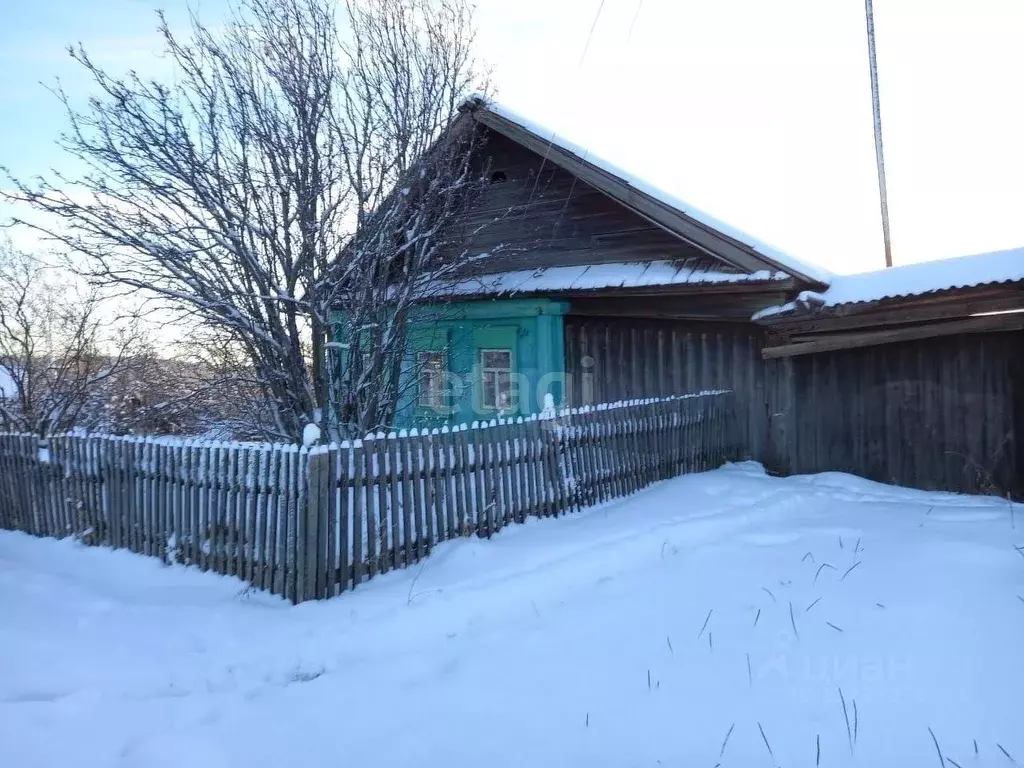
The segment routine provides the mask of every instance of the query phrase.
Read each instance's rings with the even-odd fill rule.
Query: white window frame
[[[421,350],[416,353],[417,367],[417,403],[418,407],[434,409],[447,407],[447,392],[444,379],[447,368],[447,353],[443,350]],[[428,369],[424,361],[425,355],[440,359],[440,371],[431,379],[439,384],[439,388],[435,391],[425,390],[424,385],[424,374]]]
[[[515,410],[518,406],[518,394],[514,388],[513,376],[514,372],[514,353],[512,349],[506,348],[481,348],[479,352],[480,368],[480,404],[482,410],[495,411]],[[485,365],[485,356],[489,353],[499,353],[508,355],[508,367],[504,368]],[[507,373],[509,385],[509,402],[505,405],[499,404],[500,394],[498,382],[500,373]],[[493,374],[493,386],[489,390],[486,384],[487,373]],[[488,402],[488,394],[493,395],[493,402]]]

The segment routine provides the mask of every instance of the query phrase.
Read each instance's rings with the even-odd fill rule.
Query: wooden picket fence
[[[360,441],[308,449],[291,446],[97,436],[57,436],[41,442],[35,435],[0,435],[0,526],[43,536],[74,536],[86,543],[116,547],[237,577],[296,602],[331,597],[379,574],[420,561],[439,542],[466,535],[490,536],[505,526],[533,516],[553,516],[631,494],[653,482],[684,473],[707,470],[738,457],[732,392],[718,392],[566,410],[554,415],[439,430],[370,436]]]

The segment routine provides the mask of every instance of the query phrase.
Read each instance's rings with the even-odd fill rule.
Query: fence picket
[[[308,450],[292,446],[167,441],[163,439],[57,435],[43,441],[28,435],[0,434],[0,527],[53,536],[75,535],[88,544],[104,544],[233,575],[296,602],[335,595],[364,580],[425,558],[437,542],[473,533],[486,537],[526,517],[552,515],[621,497],[675,474],[710,470],[736,455],[735,397],[730,393],[715,393],[562,411],[556,418],[516,418],[465,427],[368,437],[362,441]]]

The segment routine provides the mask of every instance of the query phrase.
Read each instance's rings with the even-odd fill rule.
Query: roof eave
[[[802,273],[791,265],[781,263],[747,245],[712,228],[635,187],[625,180],[590,162],[571,151],[559,146],[516,123],[488,109],[482,99],[467,103],[466,107],[478,122],[558,165],[644,218],[688,244],[738,269],[753,273],[762,270],[781,271],[790,275],[811,290],[826,289],[826,285],[813,276]]]

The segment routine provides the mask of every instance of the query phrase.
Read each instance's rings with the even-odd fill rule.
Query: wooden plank
[[[283,446],[275,445],[268,455],[269,461],[267,477],[266,534],[266,543],[261,562],[259,586],[264,589],[280,594],[276,587],[276,576],[279,548],[279,520],[280,488],[284,453]]]
[[[402,482],[402,537],[404,552],[403,563],[407,567],[419,558],[416,548],[415,528],[414,523],[416,504],[416,493],[414,489],[415,443],[406,433],[400,435],[397,444],[400,459]]]
[[[995,315],[993,316],[971,317],[954,321],[930,323],[920,325],[822,336],[813,340],[764,347],[761,354],[764,359],[802,355],[834,350],[853,349],[887,344],[903,341],[912,341],[963,334],[1015,331],[1024,330],[1024,317],[1017,315]]]
[[[153,444],[155,479],[154,485],[155,499],[156,543],[156,555],[167,562],[168,554],[168,510],[167,506],[168,484],[167,446],[158,442]],[[98,442],[96,448],[102,453],[102,445]]]
[[[384,434],[378,434],[374,442],[375,456],[377,467],[376,481],[377,493],[377,510],[378,518],[377,533],[379,545],[378,568],[380,573],[386,573],[389,568],[389,562],[393,556],[389,550],[390,544],[389,501],[388,486],[390,482],[390,475],[387,464],[387,442]]]
[[[402,535],[402,508],[401,497],[403,482],[403,478],[400,468],[399,458],[398,439],[397,434],[391,433],[387,439],[389,478],[388,484],[390,493],[389,502],[390,535],[391,547],[391,567],[397,569],[405,564],[405,551]]]
[[[264,590],[267,586],[268,573],[267,569],[268,553],[268,531],[272,531],[270,517],[274,502],[272,486],[272,467],[276,450],[274,446],[266,445],[260,450],[257,477],[258,488],[254,566],[253,574],[250,579],[254,586]]]
[[[298,492],[298,476],[299,450],[297,446],[288,446],[285,458],[283,488],[280,510],[280,539],[282,548],[279,560],[281,594],[293,602],[297,601],[295,584],[296,564],[295,542]]]
[[[348,588],[353,561],[351,553],[354,546],[351,532],[353,499],[351,487],[354,481],[353,455],[351,445],[345,442],[338,451],[337,476],[335,487],[338,502],[339,552],[338,558],[339,578],[339,591],[343,592]]]
[[[353,465],[352,484],[353,501],[352,512],[353,531],[352,548],[353,588],[362,582],[365,565],[363,554],[364,534],[364,526],[366,519],[364,497],[364,487],[366,483],[366,463],[364,459],[364,450],[363,441],[353,441],[352,456]]]
[[[458,478],[455,472],[455,464],[457,457],[456,435],[446,427],[441,430],[440,437],[440,451],[442,458],[442,463],[444,498],[445,538],[449,540],[458,536],[459,532],[456,522],[455,508],[456,504],[456,490],[454,486],[458,484]]]
[[[367,578],[373,578],[378,572],[378,538],[374,488],[378,480],[374,466],[375,444],[373,436],[367,435],[362,442],[362,456],[364,464],[363,474],[365,493],[365,518],[363,523],[365,527],[366,565]]]
[[[311,599],[308,589],[307,569],[309,532],[308,527],[309,517],[307,508],[308,502],[310,477],[309,473],[308,448],[301,447],[298,454],[295,478],[295,503],[290,513],[294,526],[294,534],[292,538],[294,543],[293,590],[293,602],[298,603]]]
[[[318,600],[333,596],[333,586],[335,579],[334,539],[333,512],[331,504],[334,475],[333,467],[334,457],[329,446],[319,447],[317,470],[320,475],[317,487],[317,540],[316,547],[317,557],[315,595]]]
[[[473,519],[478,536],[490,536],[487,526],[487,506],[488,502],[487,495],[485,465],[486,458],[485,453],[486,449],[482,440],[483,432],[478,423],[474,421],[470,435],[473,452],[472,456],[475,486]]]
[[[512,439],[512,419],[506,419],[504,423],[498,427],[499,453],[502,463],[500,471],[502,498],[502,526],[509,525],[514,521],[515,517],[514,501],[512,497],[512,477],[514,461]]]
[[[497,515],[500,492],[496,480],[496,470],[495,465],[497,460],[495,438],[495,427],[486,425],[479,431],[482,453],[482,467],[484,483],[483,506],[481,512],[483,516],[483,524],[482,528],[486,537],[490,538],[497,529]]]
[[[412,529],[414,543],[415,561],[421,560],[428,552],[425,543],[424,512],[426,507],[424,478],[424,459],[421,436],[414,430],[407,438],[409,459],[410,463],[409,474],[412,484]]]
[[[247,476],[255,471],[255,449],[247,449],[233,444],[226,447],[226,466],[223,481],[225,487],[223,497],[223,557],[225,572],[251,583],[252,559],[251,555],[252,539],[247,537],[245,525],[248,518],[245,514],[246,499],[255,495],[250,485],[255,485],[255,479]],[[251,468],[251,472],[244,464],[247,454]]]
[[[309,453],[307,467],[307,484],[305,536],[304,542],[305,560],[304,578],[306,599],[316,599],[321,598],[324,578],[322,572],[321,543],[322,504],[324,497],[320,490],[326,481],[326,454],[317,447],[314,452]]]
[[[466,437],[466,426],[462,425],[454,428],[452,435],[453,441],[452,447],[454,464],[455,514],[455,536],[467,536],[467,508],[472,497],[468,456],[468,445]]]
[[[425,524],[425,554],[429,555],[436,541],[435,518],[435,510],[437,503],[435,491],[434,476],[436,465],[432,455],[432,445],[433,437],[428,430],[422,430],[420,434],[420,440],[423,464],[422,473],[424,507],[423,511]]]

